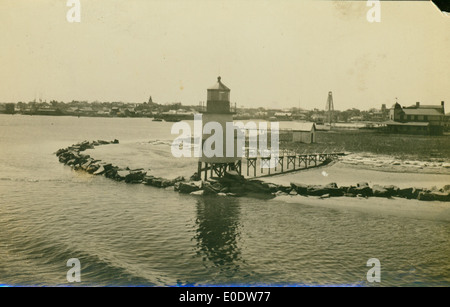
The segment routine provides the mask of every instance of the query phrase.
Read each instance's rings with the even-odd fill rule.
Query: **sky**
[[[450,17],[443,14],[431,2],[413,1],[381,1],[381,22],[370,23],[365,16],[370,9],[365,1],[267,0],[81,0],[81,23],[69,23],[65,17],[69,8],[64,0],[0,0],[0,102],[30,101],[34,99],[66,101],[78,100],[97,101],[117,101],[141,103],[148,100],[150,94],[157,103],[181,102],[185,105],[195,105],[206,100],[206,89],[215,83],[220,74],[223,83],[231,89],[231,102],[243,107],[325,109],[329,90],[333,92],[334,108],[338,110],[353,108],[365,110],[385,104],[392,106],[396,100],[403,105],[411,105],[418,101],[424,104],[450,103]]]

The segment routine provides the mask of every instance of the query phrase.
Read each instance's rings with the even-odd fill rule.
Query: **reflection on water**
[[[231,198],[213,197],[215,198],[204,197],[197,200],[197,217],[196,222],[197,230],[194,238],[197,242],[197,254],[202,257],[206,266],[205,260],[212,262],[222,273],[231,274],[239,269],[239,265],[241,258],[241,253],[238,244],[240,233],[240,204],[237,199]]]

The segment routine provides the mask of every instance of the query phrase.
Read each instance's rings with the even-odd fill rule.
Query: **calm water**
[[[81,263],[82,285],[263,285],[327,285],[334,284],[371,285],[366,280],[368,258],[378,258],[381,263],[381,286],[432,285],[450,286],[450,205],[443,204],[391,199],[389,207],[396,208],[423,206],[418,214],[402,214],[402,210],[369,210],[376,202],[350,199],[328,200],[320,206],[306,200],[280,199],[265,201],[246,198],[197,197],[141,185],[130,185],[73,171],[60,163],[54,154],[56,150],[84,140],[102,139],[129,142],[170,139],[170,123],[153,122],[147,119],[126,119],[20,116],[0,115],[0,283],[18,285],[66,285],[67,259],[78,258]]]

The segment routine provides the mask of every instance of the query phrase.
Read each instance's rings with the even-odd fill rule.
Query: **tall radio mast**
[[[331,127],[333,120],[334,107],[333,100],[332,92],[330,91],[329,90],[328,97],[326,106],[326,110],[325,108],[327,115],[327,121],[330,125],[330,127]]]

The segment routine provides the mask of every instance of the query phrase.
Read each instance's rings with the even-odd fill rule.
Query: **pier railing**
[[[277,175],[309,168],[324,165],[346,154],[343,150],[333,150],[329,151],[326,149],[320,153],[298,153],[287,149],[280,150],[275,154],[269,151],[260,155],[256,155],[255,152],[247,148],[243,160],[246,164],[246,173],[247,177],[264,177]]]

